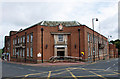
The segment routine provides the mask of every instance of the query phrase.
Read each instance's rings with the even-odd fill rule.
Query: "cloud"
[[[119,25],[117,24],[117,0],[91,0],[90,2],[89,0],[40,0],[35,2],[35,0],[30,0],[28,3],[27,0],[21,1],[20,2],[19,0],[15,1],[14,0],[9,0],[9,1],[4,0],[2,1],[2,4],[0,4],[0,9],[3,9],[1,10],[2,12],[0,12],[0,13],[2,13],[2,21],[0,21],[0,38],[3,38],[3,39],[0,39],[0,44],[1,45],[0,48],[2,48],[4,46],[2,45],[4,41],[3,40],[5,39],[3,37],[6,35],[9,35],[9,32],[10,30],[19,30],[22,27],[22,28],[26,28],[34,24],[39,22],[43,20],[55,20],[55,21],[61,21],[67,20],[68,21],[74,20],[80,22],[81,24],[84,24],[87,25],[88,27],[92,28],[92,18],[98,18],[99,19],[99,22],[94,22],[95,23],[95,29],[96,31],[99,31],[99,25],[101,29],[101,33],[106,36],[110,35],[112,33],[112,36],[114,36],[114,39],[116,39],[118,37],[114,36],[115,34],[117,34],[117,26]],[[113,29],[111,29],[113,24],[114,25],[114,28]]]

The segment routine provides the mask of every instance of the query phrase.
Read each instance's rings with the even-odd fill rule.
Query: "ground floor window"
[[[13,50],[13,55],[15,55],[14,52],[14,47]]]
[[[29,48],[27,48],[27,57],[29,57]]]
[[[25,49],[23,49],[23,58],[25,54]]]
[[[33,57],[33,48],[31,46],[30,51],[30,56]]]

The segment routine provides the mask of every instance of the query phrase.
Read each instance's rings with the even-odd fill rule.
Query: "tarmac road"
[[[16,79],[16,77],[19,78],[31,78],[29,79],[34,78],[54,79],[58,78],[56,79],[82,79],[80,78],[87,79],[111,79],[109,78],[114,79],[112,78],[116,79],[120,79],[120,68],[117,66],[120,66],[120,62],[118,58],[115,59],[105,60],[103,60],[99,61],[91,63],[90,63],[83,65],[71,65],[57,66],[59,65],[55,66],[31,66],[18,64],[5,62],[2,63],[2,77],[5,78],[9,79],[10,78]]]

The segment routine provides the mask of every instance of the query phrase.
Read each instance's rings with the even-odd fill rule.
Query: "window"
[[[16,56],[16,48],[14,52],[15,54]]]
[[[63,35],[58,35],[58,41],[63,41]]]
[[[23,49],[23,58],[25,54],[25,49]]]
[[[23,36],[23,43],[25,43],[25,36]]]
[[[18,45],[20,41],[19,42],[19,37],[18,40]]]
[[[33,48],[31,46],[30,51],[30,56],[33,57]]]
[[[15,44],[17,44],[17,39],[15,39]]]
[[[27,48],[27,55],[29,58],[29,48]]]
[[[97,56],[97,52],[96,47],[95,45],[95,56]]]
[[[19,48],[17,54],[19,57]]]
[[[22,42],[22,36],[21,38],[21,44]]]
[[[33,33],[31,33],[31,42],[33,42]]]
[[[89,36],[89,32],[88,35],[88,43],[90,41]]]
[[[88,56],[90,56],[90,46],[88,46]]]
[[[93,54],[92,49],[92,44],[91,47],[91,56],[93,55],[92,52]]]
[[[13,46],[14,44],[14,38],[13,40]]]
[[[90,34],[90,40],[92,43],[92,34]]]
[[[20,49],[20,55],[22,58],[22,49]]]
[[[15,55],[14,52],[14,47],[13,50],[13,55]]]
[[[27,42],[29,42],[29,33],[27,36]]]

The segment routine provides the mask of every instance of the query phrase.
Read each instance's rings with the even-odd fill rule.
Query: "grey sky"
[[[0,48],[2,48],[4,43],[4,37],[5,35],[9,35],[9,31],[12,30],[18,30],[21,28],[26,28],[34,24],[44,20],[64,21],[77,21],[88,26],[88,27],[92,28],[92,18],[98,18],[99,20],[99,22],[95,22],[95,30],[99,32],[99,26],[100,28],[100,33],[107,37],[109,36],[107,35],[112,35],[112,38],[113,40],[118,38],[118,0],[89,0],[84,1],[82,0],[67,0],[61,1],[49,0],[42,1],[44,0],[39,0],[34,1],[32,0],[28,2],[27,0],[22,1],[17,0],[17,2],[13,0],[11,0],[12,2],[4,0],[0,5],[0,12],[1,16],[0,17],[2,18],[0,21]]]

